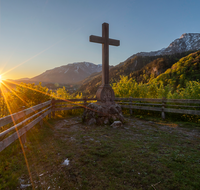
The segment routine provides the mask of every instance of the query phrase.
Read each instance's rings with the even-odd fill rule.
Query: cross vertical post
[[[102,85],[109,84],[109,46],[108,42],[109,36],[109,25],[107,23],[103,23],[102,28],[102,38],[104,38],[104,43],[102,45]]]
[[[120,45],[120,41],[119,40],[111,39],[109,37],[109,24],[107,23],[103,23],[102,26],[102,37],[91,35],[89,39],[91,43],[92,42],[98,43],[102,44],[102,84],[97,91],[96,95],[99,102],[104,103],[107,105],[114,104],[114,98],[115,100],[114,92],[112,88],[109,84],[109,45],[118,46]]]

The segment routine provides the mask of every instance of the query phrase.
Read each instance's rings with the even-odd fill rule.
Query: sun
[[[0,83],[4,82],[3,81],[3,78],[1,74],[0,76]]]

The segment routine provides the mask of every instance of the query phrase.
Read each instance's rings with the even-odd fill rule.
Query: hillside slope
[[[191,50],[190,52],[176,53],[178,54],[159,56],[136,56],[131,59],[129,59],[122,64],[120,64],[110,69],[110,83],[113,83],[119,81],[121,75],[126,76],[128,76],[134,79],[138,82],[148,83],[151,79],[155,78],[159,75],[164,72],[169,68],[181,58],[191,53]],[[100,72],[99,74],[95,76],[92,80],[88,80],[87,82],[83,83],[79,89],[79,91],[83,92],[87,95],[94,95],[101,84],[102,77]]]
[[[165,86],[169,84],[169,85],[173,87],[174,89],[178,87],[181,88],[185,88],[186,82],[189,81],[195,81],[200,80],[200,51],[197,51],[197,52],[189,54],[189,55],[182,58],[179,61],[172,65],[172,67],[168,69],[163,73],[158,76],[154,79],[153,78],[152,82],[158,82],[158,83],[162,81]]]

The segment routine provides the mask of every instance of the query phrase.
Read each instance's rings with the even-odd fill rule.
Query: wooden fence
[[[73,110],[76,109],[86,109],[88,104],[88,103],[93,102],[94,102],[98,99],[94,98],[84,98],[82,99],[75,99],[59,100],[54,100],[53,98],[52,103],[52,114],[53,118],[55,115],[55,111]]]
[[[51,100],[24,110],[2,118],[0,118],[0,132],[0,145],[0,152],[3,150],[19,138],[20,138],[23,146],[26,141],[26,132],[29,130],[39,122],[42,126],[43,120],[46,116],[51,117],[51,114],[54,118],[56,110],[57,111],[68,110],[79,109],[81,108],[86,109],[87,104],[92,101],[94,101],[97,99],[89,99],[83,98],[85,99],[81,99],[59,100]]]
[[[55,117],[55,112],[58,111],[80,109],[87,109],[87,104],[91,102],[95,102],[97,98],[88,99],[85,98],[81,99],[56,100],[54,99],[13,114],[2,118],[0,118],[0,131],[2,131],[0,134],[0,152],[3,150],[20,137],[23,146],[26,140],[26,132],[39,122],[42,126],[43,120],[47,115],[50,117]],[[170,99],[155,99],[133,98],[115,98],[116,103],[120,104],[122,108],[130,110],[130,114],[132,114],[132,110],[135,109],[154,111],[161,112],[162,119],[165,119],[165,114],[166,112],[196,115],[200,115],[200,100],[192,100]],[[178,108],[171,108],[176,107]],[[2,129],[7,128],[4,130]]]
[[[26,132],[39,122],[42,124],[42,119],[48,115],[48,113],[50,117],[51,109],[51,100],[32,107],[2,118],[0,118],[0,128],[3,132],[0,133],[0,152],[3,150],[20,137],[23,144],[24,142],[25,144],[26,136]],[[7,125],[11,125],[11,127],[6,127]],[[5,128],[9,128],[5,130],[3,130]],[[13,134],[13,131],[17,131],[15,132]],[[27,122],[31,120],[31,122]]]
[[[184,114],[199,115],[200,115],[200,110],[198,110],[200,107],[200,100],[198,99],[164,99],[166,98],[158,99],[157,99],[137,98],[115,98],[115,101],[119,104],[120,104],[122,108],[126,108],[130,109],[130,114],[132,114],[132,109],[136,109],[152,111],[156,111],[161,112],[161,116],[164,121],[165,118],[165,113],[167,112]]]

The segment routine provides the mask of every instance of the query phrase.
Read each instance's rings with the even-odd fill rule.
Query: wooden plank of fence
[[[68,106],[77,105],[84,105],[84,103],[78,103],[76,104],[63,104],[55,105],[56,108],[60,107],[64,107],[70,105]]]
[[[144,103],[139,103],[125,102],[115,102],[119,104],[123,104],[138,105],[145,105],[158,106],[162,106],[162,104],[158,104]],[[180,107],[184,108],[182,107],[195,108],[200,108],[200,106],[193,106],[185,105],[179,104],[181,105],[175,105],[165,104],[165,107]],[[166,102],[165,100],[164,102]]]
[[[17,128],[22,125],[23,125],[29,120],[37,116],[43,112],[46,111],[52,107],[50,105],[49,107],[43,110],[42,110],[39,112],[26,119],[21,122],[17,124],[12,127],[10,127],[10,128],[6,130],[1,133],[0,132],[0,137],[2,137],[11,131]]]
[[[162,106],[162,104],[158,104],[144,103],[140,103],[126,102],[115,102],[119,104],[124,104],[137,105],[149,105],[158,106]]]
[[[21,118],[24,117],[24,112],[22,111],[15,113],[11,115],[5,116],[7,117],[0,118],[0,127],[4,126],[14,121],[16,121]]]
[[[143,98],[115,98],[115,101],[138,101],[153,102],[162,102],[162,99],[157,99]]]
[[[178,109],[170,108],[166,108],[165,107],[164,112],[178,113],[187,114],[196,115],[200,115],[200,111],[196,110],[192,110]]]
[[[165,99],[166,103],[176,103],[191,104],[200,104],[200,100],[198,99]],[[115,98],[115,101],[138,101],[153,102],[162,102],[162,99],[158,99],[142,98]]]
[[[169,107],[180,107],[183,108],[183,107],[187,108],[185,107],[190,108],[200,108],[200,106],[196,106],[182,105],[178,104],[180,105],[173,105],[167,104],[164,106]]]
[[[162,108],[156,107],[140,106],[136,106],[126,105],[121,105],[122,108],[126,108],[139,109],[145,110],[158,111],[162,111]]]
[[[59,100],[55,100],[55,103],[63,102],[67,102],[65,103],[70,102],[82,101],[86,100],[84,98],[82,99],[73,99]],[[87,101],[98,100],[95,98],[88,98]]]
[[[176,103],[191,104],[200,104],[200,100],[198,99],[166,99],[166,103]]]
[[[175,113],[189,114],[194,115],[200,115],[200,111],[196,110],[189,110],[181,109],[165,108],[163,109],[158,107],[154,107],[142,106],[137,106],[125,105],[121,105],[122,108],[128,108],[139,109],[144,110],[157,111],[161,111]]]
[[[67,110],[80,109],[85,107],[81,106],[77,106],[75,107],[67,107],[55,108],[54,111],[58,111]]]
[[[37,118],[21,129],[11,135],[2,141],[0,143],[0,153],[3,150],[16,140],[24,134],[29,130],[41,120],[48,115],[51,111],[52,110],[48,110],[48,111],[44,113]]]
[[[1,127],[13,122],[14,120],[14,122],[24,117],[24,114],[27,115],[36,111],[39,109],[40,109],[46,106],[51,104],[51,100],[40,104],[24,110],[13,114],[7,116],[2,118],[0,118],[0,127]]]

